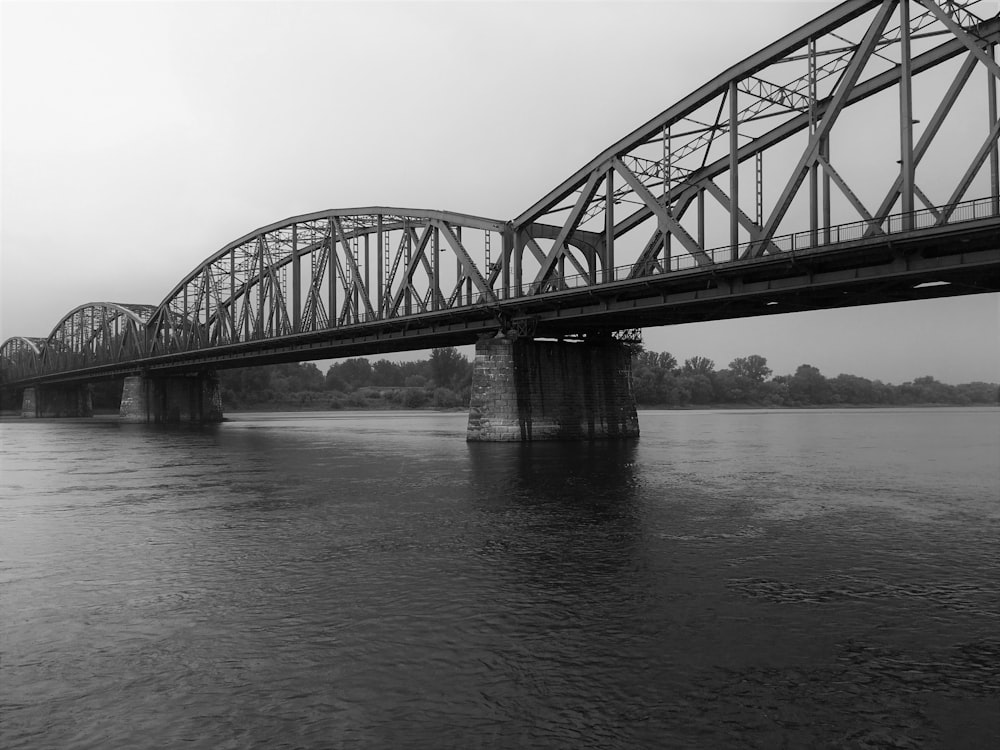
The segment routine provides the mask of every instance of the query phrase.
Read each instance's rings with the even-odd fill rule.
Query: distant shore
[[[960,404],[938,403],[904,404],[813,404],[796,406],[734,403],[728,404],[711,404],[677,406],[673,405],[638,405],[638,411],[745,411],[755,410],[784,411],[825,410],[898,409],[1000,408],[1000,403]],[[305,405],[285,403],[267,403],[225,408],[224,414],[233,414],[271,412],[300,412],[307,413],[350,411],[390,412],[394,411],[403,412],[422,411],[448,413],[464,412],[468,407],[434,407],[430,405],[414,408],[393,404],[376,404],[333,408],[315,403]],[[117,409],[95,409],[94,417],[111,417],[117,415]],[[2,419],[20,418],[19,410],[1,410],[0,415]]]

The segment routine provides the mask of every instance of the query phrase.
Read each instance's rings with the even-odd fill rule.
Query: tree
[[[975,382],[961,384],[955,387],[962,402],[967,403],[996,404],[1000,401],[1000,395],[997,384],[977,381]]]
[[[370,362],[363,358],[351,358],[332,364],[327,373],[327,380],[329,385],[331,374],[347,385],[347,390],[355,390],[360,387],[370,385],[372,378],[372,368]]]
[[[695,356],[684,361],[683,372],[687,374],[709,376],[715,372],[715,363],[711,359],[700,356]]]
[[[771,375],[772,371],[767,365],[767,359],[759,355],[753,354],[746,357],[740,357],[735,359],[730,363],[729,368],[736,378],[757,384],[763,383],[767,377]]]
[[[839,403],[856,404],[874,404],[882,402],[882,395],[871,380],[861,377],[843,373],[828,381],[832,389],[834,401]]]
[[[690,402],[697,404],[709,404],[716,400],[715,388],[711,378],[705,374],[694,372],[686,372],[678,378],[678,386],[686,391],[689,395]]]
[[[314,363],[308,362],[306,363],[296,363],[291,365],[286,375],[288,377],[290,390],[295,391],[315,391],[322,390],[324,386],[324,376],[319,369]]]
[[[802,364],[797,369],[794,375],[789,379],[788,386],[789,397],[796,402],[810,404],[816,404],[831,403],[833,391],[828,381],[820,372],[818,368],[808,364]]]
[[[746,401],[753,402],[763,400],[765,379],[771,374],[771,369],[767,366],[765,357],[755,354],[734,359],[730,364],[727,370],[719,373],[716,377],[717,388],[725,393],[725,400],[740,402]]]
[[[372,385],[383,387],[403,386],[404,378],[402,370],[397,364],[385,359],[381,359],[374,363],[372,367]]]
[[[668,352],[658,353],[650,351],[642,351],[634,354],[632,371],[634,394],[638,403],[650,405],[676,405],[686,403],[691,399],[690,391],[684,387],[677,376],[679,371],[676,358]]]
[[[437,387],[459,390],[465,385],[465,380],[471,377],[471,366],[467,359],[453,347],[435,348],[431,351],[430,363],[431,377]]]
[[[923,376],[915,379],[912,384],[912,389],[917,403],[951,403],[955,401],[954,387],[940,382],[931,376]]]
[[[677,369],[678,363],[675,357],[668,352],[659,353],[650,351],[642,351],[635,356],[635,364],[640,367],[644,367],[665,372],[673,372]]]

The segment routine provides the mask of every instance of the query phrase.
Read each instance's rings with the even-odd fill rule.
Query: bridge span
[[[221,368],[477,343],[478,351],[469,437],[483,439],[634,435],[639,431],[630,394],[628,354],[612,335],[616,331],[689,322],[1000,291],[1000,173],[996,46],[1000,36],[1000,16],[982,17],[984,3],[928,0],[845,2],[722,73],[598,155],[518,217],[501,220],[437,210],[373,207],[315,212],[260,227],[216,251],[183,278],[159,304],[97,302],[76,306],[44,337],[13,337],[0,346],[0,386],[25,392],[25,414],[86,413],[83,383],[125,375],[122,417],[145,420],[222,418],[211,374]]]

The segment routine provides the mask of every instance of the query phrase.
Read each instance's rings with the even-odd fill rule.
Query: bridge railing
[[[995,201],[988,197],[908,212],[888,215],[882,219],[862,220],[779,236],[772,239],[771,244],[780,251],[791,253],[857,241],[862,239],[890,235],[1000,216]],[[645,273],[637,274],[634,265],[623,265],[613,268],[613,279],[618,281],[698,268],[715,264],[722,265],[733,262],[733,246],[727,245],[704,251],[711,264],[686,253],[670,258],[669,269],[654,267]],[[554,280],[552,291],[568,290],[592,285],[588,276],[577,274]],[[537,285],[533,282],[508,289],[509,296],[525,296],[536,293]],[[735,256],[744,261],[758,243],[750,241],[737,245]]]

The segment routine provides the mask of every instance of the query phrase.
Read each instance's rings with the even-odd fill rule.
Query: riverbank
[[[862,410],[869,409],[898,410],[913,409],[1000,408],[998,403],[959,404],[939,403],[905,404],[811,404],[798,406],[728,403],[694,405],[638,405],[638,411],[725,411],[758,410],[779,411],[830,410]],[[317,412],[337,411],[410,412],[415,410],[437,412],[459,412],[467,410],[468,406],[435,406],[429,403],[419,407],[411,407],[389,401],[371,399],[359,404],[353,403],[349,405],[336,402],[333,406],[317,401],[303,403],[293,402],[272,402],[223,407],[226,414],[250,413]],[[107,409],[95,409],[94,417],[117,417],[117,410]],[[0,410],[0,419],[20,418],[19,410]]]

